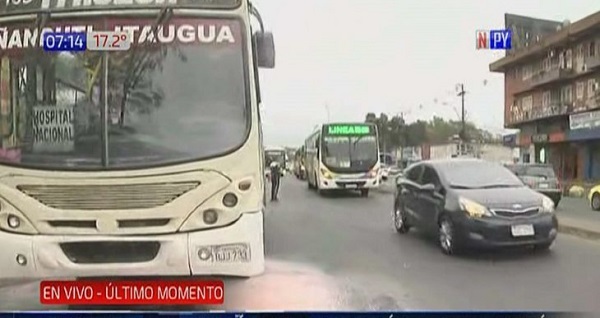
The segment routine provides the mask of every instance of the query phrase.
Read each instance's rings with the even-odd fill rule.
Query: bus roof
[[[43,12],[50,10],[52,12],[62,12],[86,10],[107,10],[114,9],[118,10],[129,9],[141,9],[156,8],[158,9],[166,7],[173,8],[187,8],[192,9],[196,8],[209,9],[233,9],[241,6],[242,0],[138,0],[120,1],[116,0],[98,1],[92,1],[86,0],[80,1],[68,0],[64,1],[58,0],[33,0],[28,3],[21,1],[0,1],[0,16],[24,14]]]
[[[268,146],[263,149],[266,151],[286,151],[284,147],[272,146]]]
[[[322,124],[322,126],[333,125],[375,125],[374,123],[366,122],[330,122]]]

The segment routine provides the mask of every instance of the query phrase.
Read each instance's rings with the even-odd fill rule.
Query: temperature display
[[[128,32],[124,32],[108,31],[104,32],[100,31],[98,32],[91,32],[87,34],[87,49],[91,51],[121,51],[130,49],[132,40],[132,34]]]

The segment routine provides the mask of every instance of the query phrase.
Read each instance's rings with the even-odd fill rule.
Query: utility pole
[[[459,84],[460,86],[460,90],[457,95],[461,97],[461,130],[459,134],[459,136],[463,142],[467,141],[466,131],[465,112],[465,95],[466,93],[464,89],[464,84]]]

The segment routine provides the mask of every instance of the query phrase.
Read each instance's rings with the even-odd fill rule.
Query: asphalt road
[[[303,182],[286,176],[281,186],[281,201],[269,204],[266,224],[268,261],[266,275],[246,280],[226,280],[225,309],[277,309],[300,310],[356,309],[379,310],[391,309],[404,310],[537,310],[600,311],[598,296],[600,288],[600,243],[561,235],[550,253],[533,253],[529,250],[475,253],[459,257],[444,256],[433,241],[414,231],[406,235],[399,235],[392,230],[390,213],[392,198],[390,194],[372,193],[369,198],[362,198],[357,195],[340,195],[321,197],[309,190]],[[39,309],[37,282],[0,287],[0,309]]]

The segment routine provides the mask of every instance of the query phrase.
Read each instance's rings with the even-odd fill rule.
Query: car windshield
[[[529,167],[526,167],[525,171],[523,174],[524,176],[539,177],[548,179],[553,178],[555,178],[555,174],[552,168],[548,166],[533,166]]]
[[[4,143],[11,143],[0,155],[0,162],[51,169],[105,169],[161,165],[214,156],[228,151],[240,145],[245,139],[249,128],[240,26],[236,20],[209,20],[173,17],[156,33],[158,41],[151,44],[154,19],[114,18],[87,19],[83,21],[67,20],[51,20],[47,25],[48,31],[69,25],[73,28],[116,29],[133,30],[134,42],[129,51],[108,53],[108,71],[104,73],[102,67],[102,54],[93,51],[49,53],[38,47],[33,48],[26,44],[32,31],[30,25],[17,26],[10,24],[12,34],[18,33],[25,39],[20,47],[9,42],[1,61],[2,114],[12,114],[12,120],[3,126]],[[107,107],[103,107],[105,95]]]
[[[501,165],[490,162],[470,161],[444,164],[441,170],[444,177],[451,187],[456,188],[474,189],[481,188],[519,187],[523,186],[523,182],[508,169]]]
[[[377,138],[374,136],[363,135],[365,136],[327,136],[323,137],[323,158],[326,165],[332,168],[365,169],[376,163],[378,158]]]

